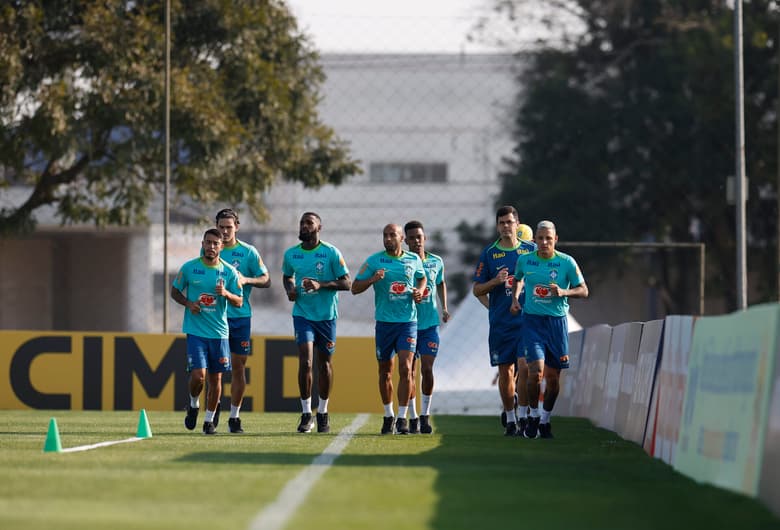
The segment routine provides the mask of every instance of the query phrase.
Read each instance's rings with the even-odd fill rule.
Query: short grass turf
[[[538,529],[780,529],[780,520],[755,499],[694,482],[662,462],[647,456],[640,447],[579,418],[553,418],[555,440],[505,438],[497,417],[453,416],[434,417],[434,435],[380,436],[381,416],[373,414],[293,512],[284,528],[395,529],[468,529],[524,527]],[[356,416],[349,414],[331,414],[331,434],[297,434],[298,413],[242,413],[245,435],[227,435],[227,416],[223,415],[217,436],[206,436],[184,428],[182,412],[148,412],[153,438],[75,453],[43,453],[49,418],[57,418],[63,448],[129,438],[136,434],[139,412],[36,411],[0,411],[0,529],[227,529],[248,528],[252,520],[277,497],[282,488],[315,459]]]

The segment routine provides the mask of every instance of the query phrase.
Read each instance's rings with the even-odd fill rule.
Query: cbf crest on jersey
[[[315,270],[317,274],[321,276],[324,272],[325,268],[325,264],[321,261],[317,261],[315,265]]]
[[[408,279],[412,279],[414,272],[414,268],[410,265],[405,265],[405,274]]]
[[[549,274],[551,280],[554,281],[555,281],[558,275],[557,270],[551,270]]]

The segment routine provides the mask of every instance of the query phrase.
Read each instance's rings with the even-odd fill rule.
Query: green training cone
[[[138,427],[136,437],[141,438],[152,438],[152,433],[145,409],[141,409],[140,411]]]
[[[49,424],[48,430],[45,442],[43,449],[43,452],[62,452],[62,447],[60,437],[58,430],[57,423],[55,418],[51,418]]]

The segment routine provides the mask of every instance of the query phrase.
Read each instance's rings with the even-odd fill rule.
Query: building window
[[[447,181],[447,163],[415,163],[395,162],[389,163],[383,162],[381,163],[371,163],[369,169],[370,181],[377,183],[442,183]]]

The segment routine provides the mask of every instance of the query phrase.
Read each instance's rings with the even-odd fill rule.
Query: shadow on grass
[[[440,530],[513,527],[517,526],[546,530],[619,529],[780,529],[780,521],[756,500],[710,486],[700,485],[658,460],[648,457],[640,447],[617,437],[614,433],[593,427],[586,419],[554,418],[555,440],[532,440],[504,437],[497,417],[439,416],[434,420],[440,443],[431,451],[399,453],[392,451],[382,454],[341,454],[335,461],[334,466],[377,468],[397,466],[412,474],[415,467],[436,470],[435,493],[439,500],[431,519],[422,523],[428,528]],[[227,465],[309,465],[319,453],[313,445],[301,453],[270,451],[205,451],[187,454],[181,461]],[[385,438],[388,443],[406,443],[404,438],[396,436]],[[379,437],[363,431],[355,439]],[[322,439],[326,446],[331,437]]]

